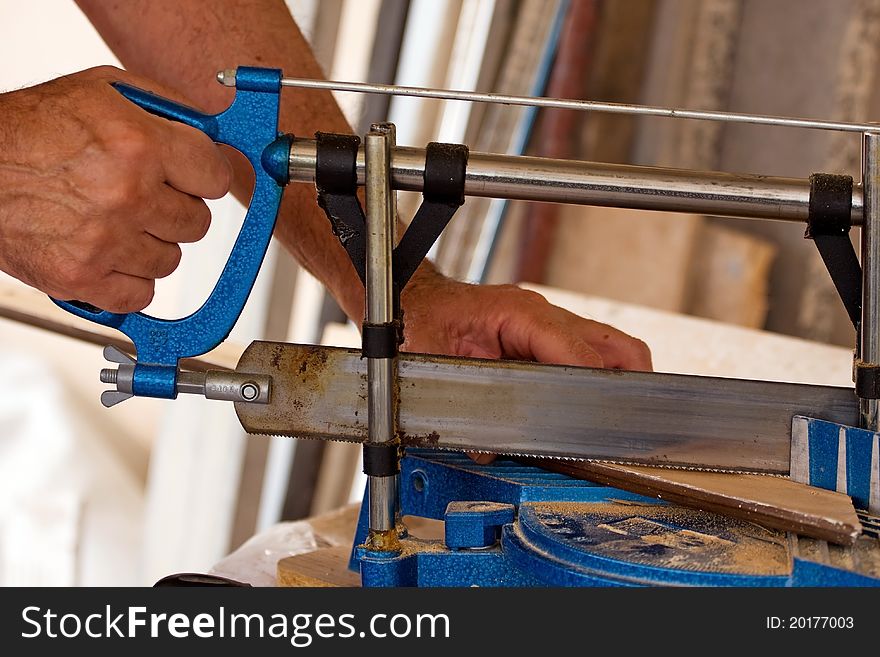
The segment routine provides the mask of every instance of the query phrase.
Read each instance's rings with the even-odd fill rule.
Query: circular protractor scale
[[[517,522],[506,527],[503,539],[504,551],[520,569],[533,574],[549,585],[687,585],[704,586],[783,585],[792,574],[792,557],[786,533],[745,521],[672,505],[610,500],[606,503],[527,503],[520,506]]]

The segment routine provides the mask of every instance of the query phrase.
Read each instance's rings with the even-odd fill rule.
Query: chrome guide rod
[[[862,180],[864,195],[864,222],[861,233],[862,271],[862,307],[860,337],[860,357],[863,362],[869,364],[880,364],[880,133],[865,132],[863,145]],[[861,399],[860,404],[860,419],[863,427],[873,431],[878,431],[878,399]]]
[[[769,115],[683,109],[668,107],[528,96],[383,84],[292,78],[282,78],[281,86],[312,89],[462,101],[600,112],[607,113],[692,119],[736,123],[854,132],[876,131],[878,126],[868,123],[856,123]],[[223,85],[234,86],[234,70],[218,72],[218,79]]]
[[[736,217],[804,222],[808,219],[810,188],[808,180],[802,179],[612,164],[471,152],[469,156],[466,175],[465,194],[471,196],[603,206]],[[408,191],[422,191],[425,163],[425,148],[396,147],[391,150],[391,182],[394,189]],[[316,144],[314,139],[295,138],[291,147],[289,165],[291,181],[314,183],[316,164]],[[853,191],[852,224],[859,225],[862,221],[862,187],[856,186]],[[356,163],[358,184],[366,184],[366,158],[362,147]]]
[[[367,257],[366,266],[366,320],[368,324],[390,324],[394,319],[393,286],[391,265],[394,233],[393,196],[390,181],[391,142],[394,130],[376,130],[374,125],[373,130],[365,136]],[[368,440],[374,443],[389,442],[395,438],[394,414],[395,402],[396,358],[368,358],[367,362]],[[368,481],[369,491],[369,527],[371,535],[377,532],[394,531],[398,505],[398,477],[394,475],[384,477],[370,476]]]

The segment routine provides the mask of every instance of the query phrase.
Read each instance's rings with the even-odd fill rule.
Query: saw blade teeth
[[[538,459],[580,463],[594,463],[625,466],[638,466],[680,471],[705,472],[723,474],[748,474],[784,478],[788,477],[784,474],[756,471],[729,470],[716,468],[650,463],[644,463],[633,461],[582,458],[559,455],[540,455],[521,452],[498,452],[490,450],[441,445],[436,445],[433,449],[446,452],[461,453],[487,454],[500,457]],[[364,444],[363,441],[340,438],[329,438],[321,436],[292,436],[283,434],[267,432],[249,431],[247,435],[280,438],[287,438],[305,440],[322,440],[326,442],[341,442],[349,444]]]
[[[250,436],[255,436],[275,438],[283,438],[301,440],[314,440],[326,442],[338,442],[350,444],[363,444],[365,441],[357,440],[350,440],[343,438],[329,438],[324,436],[306,435],[296,436],[274,432],[264,432],[249,430],[245,433]]]
[[[645,463],[629,461],[571,457],[559,455],[539,455],[520,452],[498,452],[487,450],[445,446],[437,445],[436,450],[458,453],[467,453],[488,454],[501,457],[536,459],[581,463],[594,463],[625,466],[638,466],[680,471],[702,472],[724,474],[744,474],[788,478],[787,475],[760,471],[749,471],[665,464]]]

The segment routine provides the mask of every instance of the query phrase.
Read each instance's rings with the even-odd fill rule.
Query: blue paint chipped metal
[[[498,541],[502,527],[513,522],[515,517],[515,508],[512,504],[481,501],[459,501],[448,504],[444,519],[445,529],[445,546],[452,549],[491,547]]]
[[[791,478],[799,482],[849,495],[857,509],[866,510],[876,516],[880,516],[880,434],[864,429],[796,415],[792,423]]]
[[[876,538],[863,537],[858,548],[861,564],[874,563],[861,570],[847,569],[846,548],[831,545],[814,553],[831,555],[825,563],[808,556],[810,541],[745,521],[671,505],[664,502],[501,459],[488,466],[479,466],[462,454],[410,449],[400,465],[401,515],[446,519],[445,540],[428,540],[406,535],[401,538],[403,549],[393,554],[368,551],[362,546],[367,532],[367,499],[363,503],[349,567],[360,572],[363,586],[848,586],[880,586],[880,545]]]

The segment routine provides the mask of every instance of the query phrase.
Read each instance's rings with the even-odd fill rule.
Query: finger
[[[474,452],[467,452],[468,457],[472,459],[476,463],[480,465],[486,465],[493,462],[497,457],[493,454]]]
[[[589,320],[578,318],[582,337],[589,342],[602,357],[606,367],[611,368],[641,371],[653,371],[651,351],[645,343],[619,330],[605,324]]]
[[[168,184],[184,193],[203,198],[215,199],[223,197],[228,191],[233,176],[231,165],[220,149],[207,135],[192,127],[172,121],[166,121],[165,132],[163,162],[165,177]]]
[[[126,275],[150,280],[165,277],[171,274],[178,266],[181,258],[181,248],[176,244],[163,241],[147,233],[141,233],[136,237],[130,239],[124,247],[117,250],[108,264],[114,272]]]
[[[650,350],[645,343],[615,328],[603,323],[581,317],[567,310],[550,304],[541,298],[545,306],[541,314],[549,316],[560,326],[564,335],[577,336],[578,340],[573,346],[574,350],[578,348],[577,342],[584,343],[591,349],[598,354],[606,368],[646,371],[653,370]]]
[[[627,335],[620,337],[613,337],[605,347],[600,346],[596,347],[603,358],[606,367],[636,371],[653,371],[652,353],[644,342]]]
[[[176,121],[159,118],[132,104],[144,118],[148,117],[153,126],[157,126],[162,145],[163,170],[168,183],[183,192],[203,198],[220,198],[228,192],[233,175],[231,166],[221,150],[206,134],[192,127]],[[172,101],[185,105],[192,105],[183,95],[170,88],[149,79],[112,67],[102,66],[90,70],[91,75],[108,83],[119,81],[159,95]]]
[[[575,366],[601,368],[607,366],[601,355],[589,343],[570,333],[563,327],[555,327],[549,331],[532,334],[530,341],[530,349],[535,360],[541,362]]]
[[[500,332],[504,354],[517,358],[556,364],[589,367],[604,367],[604,361],[597,351],[585,340],[580,337],[571,327],[559,322],[543,318],[539,319],[525,315],[518,314],[510,319]]]
[[[125,313],[143,310],[152,300],[154,292],[154,281],[113,271],[97,284],[90,287],[86,294],[80,295],[80,299],[101,309],[116,313]]]
[[[211,212],[207,205],[201,198],[180,192],[168,185],[162,185],[155,194],[155,206],[144,219],[144,227],[147,232],[162,241],[174,243],[186,243],[197,242],[205,236],[211,224]]]

